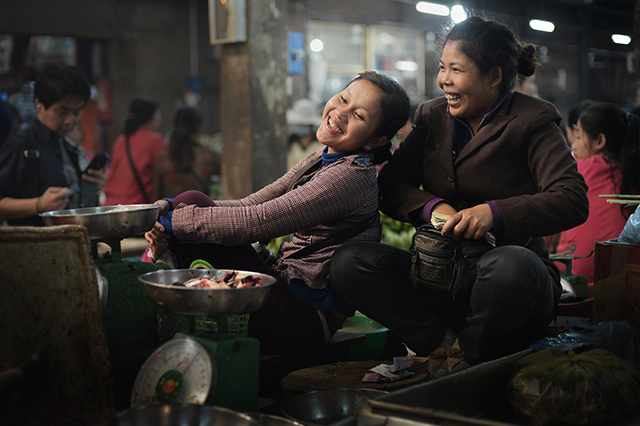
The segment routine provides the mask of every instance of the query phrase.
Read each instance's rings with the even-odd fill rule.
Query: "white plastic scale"
[[[276,279],[270,276],[253,272],[207,269],[186,269],[182,270],[162,270],[140,275],[139,280],[144,283],[146,293],[154,304],[175,314],[188,315],[190,325],[188,333],[176,333],[173,339],[163,344],[149,357],[140,370],[134,384],[131,402],[132,407],[157,404],[181,403],[215,405],[243,412],[256,412],[258,408],[259,366],[259,340],[252,338],[231,335],[229,331],[229,315],[245,315],[259,308],[263,303]],[[199,277],[215,278],[220,281],[228,273],[234,273],[237,280],[250,275],[260,281],[259,285],[247,288],[213,289],[191,288],[173,285]],[[196,316],[205,316],[214,319],[216,327],[206,327],[196,330],[195,324]]]

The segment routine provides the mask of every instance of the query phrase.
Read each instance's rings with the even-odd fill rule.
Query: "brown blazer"
[[[421,208],[434,197],[443,198],[459,211],[495,199],[502,212],[506,231],[500,244],[514,244],[529,238],[555,234],[583,223],[588,215],[587,187],[559,126],[562,117],[552,103],[513,91],[502,104],[487,124],[483,126],[462,150],[454,163],[452,159],[452,143],[455,127],[454,118],[446,112],[447,103],[444,97],[425,102],[416,111],[414,128],[380,173],[379,184],[381,197],[380,208],[386,215],[412,223],[409,213]],[[527,246],[544,259],[548,259],[548,252],[542,238],[534,238]]]

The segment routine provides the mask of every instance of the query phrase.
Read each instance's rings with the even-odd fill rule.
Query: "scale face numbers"
[[[206,348],[195,340],[188,338],[180,338],[171,340],[162,345],[149,357],[141,368],[134,383],[131,401],[131,407],[162,404],[183,403],[200,405],[204,404],[209,394],[213,394],[215,390],[216,377],[215,363]]]

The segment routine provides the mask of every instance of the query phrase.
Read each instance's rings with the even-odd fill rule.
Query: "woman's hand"
[[[433,212],[444,215],[451,216],[457,213],[457,210],[454,208],[449,204],[445,202],[440,202],[434,206],[432,210],[432,212]]]
[[[105,169],[98,170],[92,169],[88,169],[82,176],[83,179],[89,182],[96,184],[98,191],[102,190],[105,186],[107,181],[107,177]]]
[[[455,237],[463,237],[467,239],[479,239],[483,238],[485,234],[493,228],[493,218],[491,210],[488,204],[480,204],[471,208],[463,210],[452,215],[446,222],[442,229],[443,236],[452,232]]]
[[[168,239],[163,226],[158,222],[156,222],[151,230],[145,233],[145,238],[148,243],[151,250],[152,256],[151,256],[154,261],[157,261],[162,253],[168,245]]]
[[[159,215],[163,215],[167,213],[171,210],[171,206],[169,202],[163,199],[155,202],[153,203],[161,206],[160,210]]]

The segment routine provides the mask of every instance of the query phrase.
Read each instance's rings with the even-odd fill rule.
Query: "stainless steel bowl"
[[[157,426],[161,425],[200,426],[261,426],[258,422],[247,415],[228,409],[214,406],[182,404],[174,404],[172,405],[154,405],[138,407],[120,412],[105,422],[104,426]]]
[[[308,426],[316,426],[329,425],[353,416],[357,416],[365,404],[368,400],[389,393],[385,391],[362,388],[339,388],[313,391],[294,397],[282,404],[281,411],[286,417],[304,424]]]
[[[301,423],[285,418],[278,416],[262,413],[244,413],[251,417],[258,422],[262,426],[303,426]]]
[[[219,269],[179,269],[175,270],[161,270],[147,273],[137,277],[145,286],[146,293],[153,303],[162,308],[166,308],[174,313],[186,315],[206,315],[210,316],[229,315],[244,315],[256,310],[264,303],[276,279],[270,275],[244,271],[236,271],[239,278],[250,275],[260,280],[260,284],[253,287],[238,289],[213,289],[191,288],[172,285],[177,282],[183,283],[194,278],[203,277],[220,279],[231,270]]]
[[[74,224],[83,225],[88,229],[89,238],[95,240],[120,239],[139,235],[152,229],[158,217],[160,206],[153,204],[135,204],[131,205],[106,206],[52,211],[40,214],[47,226]]]

